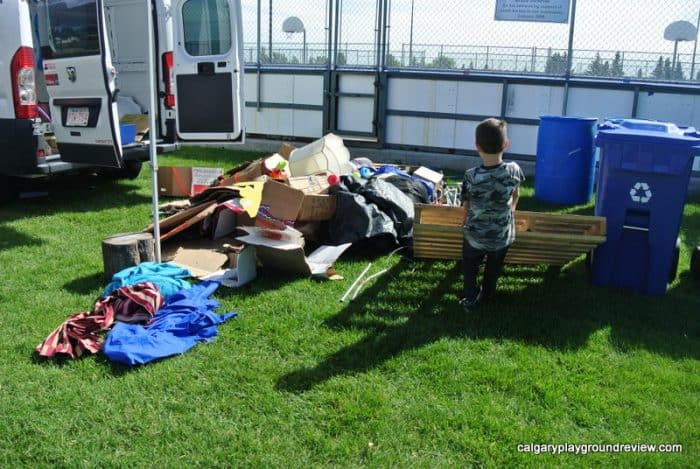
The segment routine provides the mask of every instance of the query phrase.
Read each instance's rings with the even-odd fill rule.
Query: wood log
[[[126,268],[140,264],[141,262],[154,261],[155,257],[154,252],[154,239],[152,234],[147,232],[136,232],[132,233],[123,233],[110,236],[102,241],[102,248],[104,271],[104,278],[109,281],[114,274]]]

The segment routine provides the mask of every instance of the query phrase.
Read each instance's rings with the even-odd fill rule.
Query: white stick
[[[351,301],[355,300],[360,291],[365,284],[366,284],[372,279],[388,271],[390,269],[384,269],[380,271],[373,274],[362,281],[357,287],[350,301]]]
[[[372,265],[371,261],[366,267],[346,291],[339,301],[343,302],[360,280],[367,272],[371,266]]]

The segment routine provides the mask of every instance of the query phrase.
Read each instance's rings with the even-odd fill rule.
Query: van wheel
[[[119,172],[119,177],[126,179],[135,179],[140,174],[142,167],[142,161],[126,161],[124,167]]]
[[[700,246],[696,246],[693,251],[691,258],[690,269],[692,276],[696,281],[700,281]]]
[[[672,260],[669,273],[668,283],[672,283],[676,279],[677,275],[680,253],[681,242],[680,238],[677,238],[675,246],[672,255]]]
[[[97,171],[99,172],[97,173],[111,180],[130,179],[135,179],[139,174],[142,168],[142,163],[139,161],[127,161],[123,168],[116,169],[112,168],[103,168]]]

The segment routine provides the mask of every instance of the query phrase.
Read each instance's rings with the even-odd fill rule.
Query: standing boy
[[[487,300],[494,295],[498,278],[508,249],[515,238],[514,214],[519,196],[519,184],[525,180],[523,172],[516,162],[503,162],[503,153],[509,145],[506,129],[506,121],[491,118],[483,121],[476,127],[476,148],[482,159],[482,165],[466,171],[462,183],[461,196],[466,215],[464,224],[463,267],[464,280],[463,297],[460,302],[467,312],[474,310],[480,302]],[[480,290],[477,287],[477,276],[480,265],[485,257],[485,263],[483,279]]]

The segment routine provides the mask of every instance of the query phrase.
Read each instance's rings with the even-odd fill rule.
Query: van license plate
[[[67,111],[66,126],[74,126],[85,127],[88,125],[89,113],[89,107],[69,107]]]

